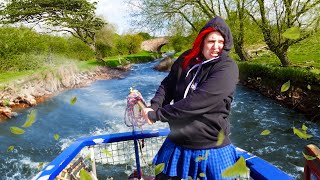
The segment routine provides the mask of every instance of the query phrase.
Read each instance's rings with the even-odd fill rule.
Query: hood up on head
[[[200,30],[199,34],[205,29],[208,27],[211,27],[219,31],[223,36],[225,41],[224,42],[224,46],[223,50],[229,53],[232,48],[233,42],[232,34],[230,29],[228,25],[226,23],[221,17],[217,16],[211,20]]]

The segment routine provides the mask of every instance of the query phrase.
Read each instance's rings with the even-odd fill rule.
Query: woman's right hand
[[[155,111],[151,108],[144,108],[142,109],[143,113],[143,117],[147,122],[150,126],[152,123],[153,125],[154,121],[149,119],[148,114],[148,112],[153,111]]]

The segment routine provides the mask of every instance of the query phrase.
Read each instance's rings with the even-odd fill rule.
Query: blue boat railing
[[[145,171],[145,167],[150,168],[150,173],[154,170],[151,164],[153,158],[159,149],[164,140],[169,133],[169,129],[158,129],[156,130],[149,130],[128,132],[94,136],[79,139],[73,143],[52,161],[40,172],[32,179],[39,180],[50,179],[55,179],[68,169],[74,162],[80,158],[89,160],[91,170],[94,176],[97,177],[97,171],[101,170],[100,165],[107,165],[101,168],[117,171],[116,166],[121,166],[130,164],[130,166],[135,168],[129,168],[130,172],[136,169],[140,178],[140,166],[142,165]],[[246,160],[247,167],[250,167],[250,175],[251,179],[257,179],[262,180],[266,179],[279,180],[291,180],[295,179],[268,162],[258,157],[239,148],[237,148],[238,156],[243,156]],[[149,174],[151,176],[154,174]]]

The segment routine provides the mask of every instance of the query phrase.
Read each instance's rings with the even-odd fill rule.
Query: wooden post
[[[320,150],[317,146],[313,144],[310,144],[305,147],[305,154],[311,156],[316,157],[316,159],[312,160],[307,160],[306,158],[304,170],[304,175],[303,179],[306,180],[319,180],[320,178]]]

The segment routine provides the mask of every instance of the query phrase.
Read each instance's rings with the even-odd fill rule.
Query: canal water
[[[133,65],[132,69],[121,78],[117,79],[96,81],[91,86],[62,92],[35,107],[29,108],[19,112],[18,116],[0,124],[0,179],[30,179],[38,173],[44,165],[51,161],[71,143],[81,137],[111,133],[131,131],[124,123],[124,112],[126,105],[126,97],[131,87],[140,91],[147,102],[151,99],[161,81],[168,73],[155,71],[153,67],[158,61]],[[238,85],[230,118],[231,128],[231,139],[235,145],[252,153],[268,161],[297,179],[301,179],[304,163],[302,152],[305,145],[312,143],[320,145],[320,129],[318,125],[307,121],[303,115],[283,107],[271,100],[248,88]],[[27,119],[27,115],[33,110],[37,111],[36,122],[30,127],[24,128],[25,133],[20,135],[12,134],[9,127],[21,127]],[[293,127],[300,128],[304,122],[308,129],[308,133],[314,137],[305,141],[293,134]],[[168,127],[165,123],[158,122],[151,126],[145,125],[144,129],[151,129]],[[259,135],[264,130],[270,130],[270,134],[266,136]],[[76,96],[77,100],[74,105],[70,105],[70,100]]]

